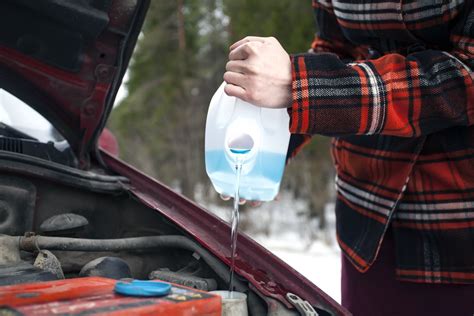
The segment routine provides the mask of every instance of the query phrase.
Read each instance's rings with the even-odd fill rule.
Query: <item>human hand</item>
[[[257,207],[261,205],[262,205],[262,201],[248,201],[249,205],[252,207]],[[231,199],[231,197],[226,195],[222,195],[221,193],[220,197],[222,200],[227,201]],[[243,205],[247,203],[247,200],[243,199],[239,199],[239,205]]]
[[[243,100],[256,105],[273,108],[283,108],[291,106],[291,86],[292,82],[291,67],[291,63],[289,55],[274,37],[259,37],[249,36],[235,43],[230,47],[229,60],[226,66],[226,71],[224,75],[224,79],[227,83],[224,90],[228,95],[237,97]]]

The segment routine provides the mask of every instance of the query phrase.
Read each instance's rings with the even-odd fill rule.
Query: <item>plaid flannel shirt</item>
[[[336,206],[338,240],[343,252],[360,272],[366,271],[376,259],[377,253],[387,229],[392,229],[396,244],[397,278],[406,281],[432,283],[474,283],[474,74],[474,0],[431,1],[425,0],[321,0],[313,2],[319,31],[312,45],[312,53],[292,55],[293,101],[289,107],[292,157],[313,134],[333,135],[332,152],[337,174],[336,185],[338,191]]]

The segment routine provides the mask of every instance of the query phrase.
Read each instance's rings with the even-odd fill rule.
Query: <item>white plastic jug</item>
[[[222,195],[234,196],[236,177],[236,163],[242,163],[239,193],[240,198],[258,201],[269,201],[274,199],[278,192],[284,169],[290,135],[289,130],[289,116],[286,109],[272,109],[255,106],[235,97],[228,96],[224,91],[224,82],[216,92],[211,100],[207,116],[205,136],[205,158],[206,170],[216,191]]]

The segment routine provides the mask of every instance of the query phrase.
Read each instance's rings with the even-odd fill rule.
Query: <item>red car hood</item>
[[[148,0],[1,0],[0,8],[0,88],[8,91],[31,106],[49,120],[68,141],[80,161],[82,169],[88,167],[90,155],[97,150],[97,139],[113,106],[113,102],[126,70],[149,4]]]

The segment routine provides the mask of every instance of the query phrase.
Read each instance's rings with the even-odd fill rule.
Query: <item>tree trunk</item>
[[[183,52],[186,48],[185,26],[184,23],[185,19],[184,18],[184,5],[183,0],[177,0],[178,2],[178,13],[177,11],[178,17],[178,35],[179,49]]]

